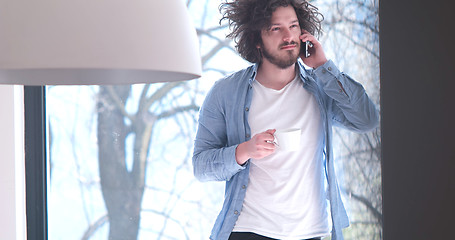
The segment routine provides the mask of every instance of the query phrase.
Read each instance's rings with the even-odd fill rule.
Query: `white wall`
[[[24,161],[23,120],[23,87],[7,85],[0,85],[0,194],[0,239],[11,240],[17,239],[18,240],[26,239],[25,214],[25,174]]]

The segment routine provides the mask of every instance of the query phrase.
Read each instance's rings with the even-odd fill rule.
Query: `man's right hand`
[[[248,141],[242,143],[237,146],[236,151],[236,160],[239,165],[242,165],[251,158],[257,159],[261,159],[272,154],[275,150],[274,137],[275,129],[270,129],[266,131],[255,135]]]

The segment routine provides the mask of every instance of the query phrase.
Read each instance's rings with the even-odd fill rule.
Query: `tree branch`
[[[368,52],[373,56],[378,59],[379,59],[379,54],[372,50],[368,48],[368,46],[357,41],[353,39],[353,37],[348,35],[342,31],[341,31],[337,29],[332,29],[336,32],[337,32],[350,41],[355,45],[356,45],[362,48]]]
[[[133,122],[135,117],[127,113],[124,103],[123,104],[120,98],[116,93],[113,87],[111,86],[107,86],[106,88],[108,91],[109,96],[111,97],[115,104],[117,108],[121,111],[122,115],[128,118],[129,120]]]
[[[197,35],[205,35],[213,39],[220,41],[220,39],[214,36],[213,35],[211,32],[223,29],[224,28],[228,27],[228,25],[226,24],[224,25],[222,25],[214,27],[207,29],[196,29]]]
[[[365,18],[363,21],[358,20],[354,20],[344,16],[342,16],[341,21],[343,21],[348,22],[353,24],[358,25],[364,28],[369,29],[369,30],[377,35],[379,34],[379,30],[377,25],[375,24],[368,24]]]
[[[162,98],[174,88],[178,86],[183,84],[185,82],[181,81],[183,82],[170,82],[165,84],[159,89],[151,96],[148,98],[144,106],[144,109],[147,111],[153,103],[154,103]]]
[[[171,217],[170,215],[165,212],[161,212],[156,210],[150,209],[142,209],[143,212],[148,212],[153,213],[158,215],[162,215],[166,219],[168,219],[172,221],[178,225],[179,225],[182,230],[182,231],[185,235],[185,238],[188,240],[190,239],[186,231],[185,230],[185,226],[180,222],[176,219]],[[163,234],[164,230],[162,229],[160,233],[161,237]]]
[[[203,65],[221,49],[225,47],[235,52],[235,49],[230,46],[230,43],[233,41],[227,38],[223,40],[211,34],[212,31],[214,31],[227,27],[227,25],[222,25],[220,26],[209,29],[203,30],[205,29],[197,29],[197,34],[200,35],[205,35],[214,40],[218,41],[218,43],[215,47],[211,49],[211,51],[201,58],[201,61]]]
[[[199,111],[199,106],[192,104],[190,105],[177,107],[172,109],[168,111],[163,112],[160,114],[159,114],[157,119],[159,120],[162,119],[167,118],[174,115],[178,113],[180,113],[192,110],[197,111]]]
[[[232,50],[233,50],[231,46],[229,45],[231,41],[230,39],[226,39],[223,41],[219,40],[218,44],[214,47],[206,54],[201,58],[201,61],[203,65],[211,58],[221,49],[225,47],[229,48]]]
[[[223,70],[215,68],[204,68],[205,71],[214,71],[219,73],[223,75],[227,75],[228,73],[228,71]]]
[[[345,193],[361,203],[365,206],[366,206],[369,211],[370,211],[381,226],[382,226],[383,220],[383,216],[381,212],[375,208],[372,204],[366,197],[355,194],[352,190],[345,188],[341,187],[342,191],[346,192]]]
[[[108,222],[108,215],[106,214],[98,219],[98,220],[91,224],[85,232],[81,240],[86,240],[90,239],[91,236],[101,227],[107,222]]]
[[[139,100],[138,109],[147,109],[142,107],[147,103],[147,93],[150,88],[151,84],[146,84],[143,89]]]
[[[216,27],[213,27],[205,30],[209,32],[216,31],[226,28],[230,25],[227,24],[224,24],[220,25]]]

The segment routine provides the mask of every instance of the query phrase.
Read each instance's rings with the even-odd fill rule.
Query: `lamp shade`
[[[92,84],[103,85],[179,81],[197,78],[201,76],[201,63],[197,35],[183,0],[41,0],[37,1],[21,0],[0,0],[0,84],[47,85],[85,85]]]

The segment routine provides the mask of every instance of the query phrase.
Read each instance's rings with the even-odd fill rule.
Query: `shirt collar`
[[[296,65],[297,65],[299,72],[300,78],[303,82],[305,84],[313,78],[310,77],[313,70],[311,69],[306,69],[302,63],[300,62],[302,61],[297,61]],[[253,86],[254,81],[256,80],[255,77],[257,75],[257,71],[259,66],[259,63],[254,63],[256,64],[252,65],[252,69],[249,80],[249,85],[252,86]]]
[[[249,80],[249,85],[252,87],[255,80],[255,75],[256,77],[258,66],[259,68],[259,63],[255,63],[252,67],[252,69]]]
[[[304,84],[306,84],[310,81],[315,80],[311,77],[313,74],[313,69],[311,68],[309,69],[305,68],[305,67],[301,61],[298,61],[298,64],[300,77]]]

